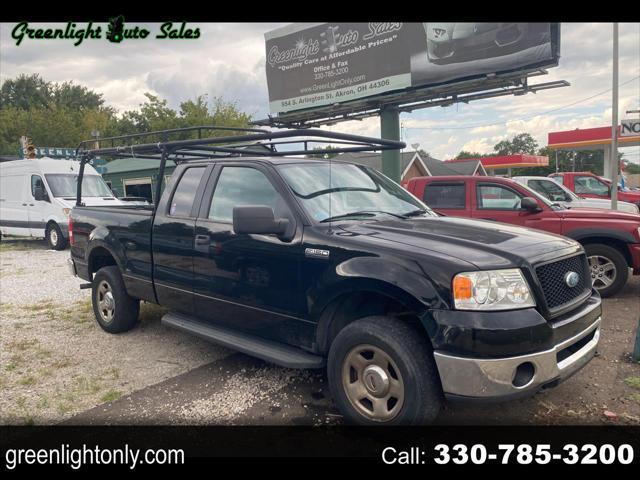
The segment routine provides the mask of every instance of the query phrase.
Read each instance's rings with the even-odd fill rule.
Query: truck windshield
[[[45,177],[54,197],[75,197],[77,192],[77,183],[78,175],[72,174],[45,174]],[[82,197],[113,197],[112,193],[102,177],[98,175],[84,175],[82,186]]]
[[[276,166],[309,215],[318,222],[326,221],[332,218],[355,216],[368,217],[379,214],[386,214],[398,217],[424,214],[438,216],[433,211],[403,188],[371,169],[359,165],[339,163],[310,163],[304,164],[284,164]]]

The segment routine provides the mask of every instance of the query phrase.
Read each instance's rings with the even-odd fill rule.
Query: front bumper
[[[599,342],[601,317],[599,315],[596,320],[583,330],[571,337],[560,342],[550,349],[525,355],[499,358],[473,358],[457,356],[438,351],[434,352],[436,362],[445,396],[454,399],[499,400],[529,395],[542,389],[555,386],[585,366],[594,356]]]

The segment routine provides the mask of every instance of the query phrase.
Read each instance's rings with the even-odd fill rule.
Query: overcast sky
[[[177,107],[180,101],[205,93],[239,103],[239,107],[257,118],[264,118],[268,112],[268,102],[265,69],[264,33],[284,24],[252,23],[190,24],[202,29],[199,40],[127,40],[117,45],[101,40],[86,40],[78,48],[70,41],[25,39],[19,47],[11,37],[12,24],[0,24],[0,80],[12,78],[22,73],[38,73],[46,80],[59,82],[72,80],[104,94],[107,103],[120,110],[136,108],[144,99],[143,92],[151,92],[169,100],[170,106]],[[611,123],[611,77],[612,25],[606,24],[562,23],[560,67],[550,69],[548,76],[532,78],[531,83],[563,79],[570,82],[571,86],[518,97],[504,97],[418,111],[402,115],[403,139],[407,144],[417,143],[437,159],[453,158],[460,150],[491,152],[494,143],[522,132],[532,133],[541,145],[546,145],[548,131],[604,126]],[[640,23],[622,23],[620,27],[620,116],[624,119],[626,110],[640,108]],[[358,122],[345,122],[332,129],[369,135],[379,135],[379,121],[373,118]],[[640,147],[624,148],[627,158],[640,163]],[[158,32],[158,24],[148,24],[147,29]]]

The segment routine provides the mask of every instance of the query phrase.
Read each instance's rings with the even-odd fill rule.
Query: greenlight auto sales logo
[[[120,15],[109,19],[106,31],[101,25],[90,22],[83,26],[72,22],[67,22],[64,28],[32,28],[28,22],[20,22],[12,29],[12,37],[15,41],[17,46],[21,45],[25,39],[40,40],[49,40],[53,39],[70,40],[74,42],[74,46],[78,46],[86,39],[105,39],[112,43],[120,43],[124,40],[133,39],[145,39],[153,33],[145,28],[136,25],[132,26],[126,25],[124,17]],[[153,38],[158,39],[198,39],[200,35],[200,28],[189,28],[185,22],[178,23],[166,22],[161,24],[160,28]]]

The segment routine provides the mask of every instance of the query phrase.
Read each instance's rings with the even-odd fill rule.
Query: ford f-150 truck
[[[446,177],[415,177],[409,181],[406,188],[438,212],[450,216],[468,217],[525,226],[567,236],[580,242],[584,247],[588,256],[590,276],[595,287],[603,297],[614,295],[626,284],[630,267],[635,275],[640,274],[640,216],[630,213],[592,208],[566,208],[525,186],[506,178],[474,176],[450,176]]]
[[[138,154],[161,150],[164,161],[171,151],[182,155],[156,206],[83,207],[80,190],[69,220],[72,272],[90,284],[96,321],[106,332],[126,332],[137,324],[140,300],[166,306],[163,323],[288,368],[327,368],[330,388],[337,405],[349,422],[364,424],[423,424],[434,420],[445,398],[469,400],[501,400],[528,395],[555,386],[586,365],[596,352],[600,334],[601,299],[592,287],[586,255],[581,245],[572,239],[531,229],[484,221],[440,216],[407,191],[370,167],[327,159],[285,157],[280,153],[240,157],[202,154],[204,145],[216,153],[218,140],[187,141],[194,150],[193,156],[184,153],[185,140],[130,147]],[[365,138],[304,129],[300,134],[352,140]],[[130,155],[129,148],[88,150],[82,158],[120,152]],[[272,133],[247,135],[250,139],[274,137]]]
[[[611,184],[600,177],[590,172],[565,172],[563,173],[554,173],[549,175],[553,180],[566,187],[580,197],[587,198],[611,199]],[[619,187],[617,195],[618,200],[635,204],[640,208],[640,191],[625,190]]]

